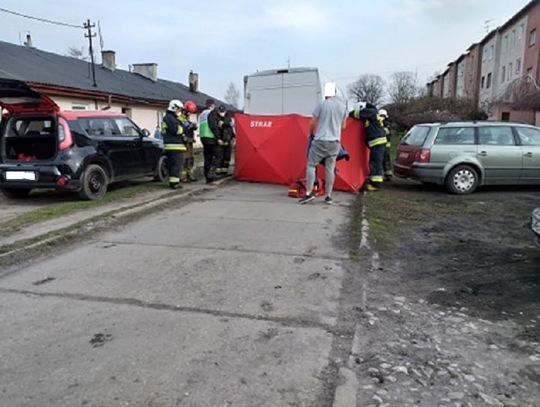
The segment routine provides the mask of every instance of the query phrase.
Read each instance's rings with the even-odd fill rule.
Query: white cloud
[[[283,3],[273,4],[264,9],[266,15],[265,20],[265,25],[269,27],[273,26],[293,29],[298,30],[303,30],[315,28],[322,28],[328,25],[332,18],[331,14],[326,10],[320,10],[315,2],[307,3],[302,3],[298,2],[293,4],[289,3]]]

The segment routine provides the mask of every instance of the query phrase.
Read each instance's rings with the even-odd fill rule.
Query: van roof
[[[289,73],[312,72],[317,72],[319,68],[309,67],[300,67],[296,68],[292,68],[274,69],[270,70],[260,71],[247,75],[247,77],[261,76],[265,76],[278,74],[285,73]]]

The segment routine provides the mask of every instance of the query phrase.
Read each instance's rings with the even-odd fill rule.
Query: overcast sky
[[[233,81],[242,92],[244,75],[260,70],[286,67],[288,59],[292,67],[307,66],[317,67],[344,88],[362,73],[373,73],[388,78],[392,72],[407,70],[416,72],[422,84],[435,72],[444,70],[447,63],[457,58],[469,45],[480,40],[486,33],[485,20],[493,28],[503,23],[526,4],[529,0],[388,0],[384,1],[326,0],[267,1],[263,0],[194,1],[102,0],[85,1],[67,0],[0,0],[0,7],[22,13],[78,25],[89,18],[93,22],[100,21],[104,47],[116,51],[118,68],[127,69],[129,64],[145,62],[158,62],[158,77],[186,83],[190,69],[199,73],[200,90],[222,99],[229,83]],[[16,43],[30,30],[35,47],[64,55],[70,46],[88,46],[82,30],[42,23],[0,12],[0,40]]]

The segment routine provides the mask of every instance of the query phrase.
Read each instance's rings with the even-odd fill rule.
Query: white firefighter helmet
[[[176,112],[178,109],[182,109],[184,107],[183,103],[179,100],[174,99],[169,102],[168,109],[166,109],[172,112]]]
[[[378,115],[384,118],[388,118],[388,114],[387,110],[383,109],[380,109],[378,113]]]

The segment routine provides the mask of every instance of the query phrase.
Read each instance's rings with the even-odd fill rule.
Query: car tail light
[[[69,177],[65,175],[63,175],[59,177],[56,182],[57,184],[58,185],[62,187],[66,185],[67,185],[68,181],[69,181]]]
[[[431,153],[430,149],[422,149],[418,151],[417,151],[415,155],[415,162],[420,163],[430,163]]]
[[[73,145],[73,139],[71,131],[69,126],[66,120],[62,118],[59,119],[58,134],[59,150],[65,150]]]

